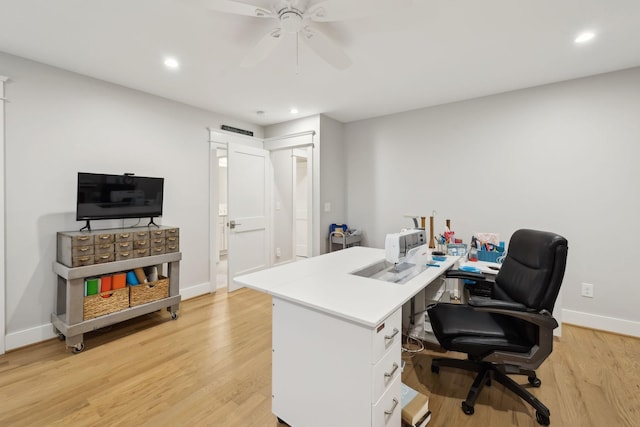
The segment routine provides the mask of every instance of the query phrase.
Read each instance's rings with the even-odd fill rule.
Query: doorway
[[[310,215],[312,214],[311,203],[311,194],[312,190],[309,169],[310,165],[307,156],[306,150],[302,149],[297,149],[292,152],[293,187],[292,191],[294,203],[293,202],[294,221],[293,228],[294,232],[293,245],[295,249],[295,259],[303,259],[311,256],[312,222]]]
[[[210,129],[210,282],[210,292],[215,292],[218,287],[226,287],[230,292],[242,286],[233,282],[234,275],[248,273],[283,262],[289,262],[312,256],[315,247],[313,239],[314,221],[312,212],[314,208],[313,131],[266,140],[227,133]],[[286,195],[272,189],[277,174],[288,181]],[[288,222],[275,224],[276,211],[280,214],[287,212]],[[282,203],[276,202],[276,193],[284,198]],[[287,162],[280,156],[286,153]]]
[[[227,193],[227,170],[228,160],[226,148],[216,148],[216,154],[218,167],[216,176],[217,178],[218,200],[217,207],[217,225],[216,229],[217,233],[216,272],[216,287],[224,287],[228,286],[227,238],[227,204],[228,200]]]

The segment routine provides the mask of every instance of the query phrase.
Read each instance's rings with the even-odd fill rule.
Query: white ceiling
[[[298,107],[300,117],[319,113],[346,122],[601,73],[640,65],[640,0],[413,0],[412,6],[360,19],[323,24],[328,35],[342,46],[354,64],[345,71],[334,70],[300,42],[297,71],[295,37],[288,35],[265,61],[250,69],[240,68],[241,59],[276,21],[220,13],[207,9],[200,0],[0,0],[0,51],[13,54],[262,125],[291,120],[290,107]],[[598,33],[591,43],[576,45],[572,39],[585,28]],[[175,56],[182,64],[178,71],[169,71],[162,64],[166,55]],[[242,1],[268,7],[271,0]],[[367,4],[367,0],[343,0],[353,2]]]

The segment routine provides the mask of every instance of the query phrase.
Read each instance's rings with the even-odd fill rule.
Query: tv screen
[[[76,220],[114,219],[127,218],[151,218],[162,216],[164,178],[143,177],[132,175],[112,175],[78,172]]]

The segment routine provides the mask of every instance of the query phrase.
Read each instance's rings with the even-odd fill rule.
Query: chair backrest
[[[545,309],[551,313],[558,295],[565,271],[568,247],[568,241],[563,237],[553,233],[534,230],[523,229],[515,232],[509,242],[507,255],[495,280],[498,294],[502,291],[512,300],[523,304],[537,311]],[[495,296],[500,299],[500,294]]]

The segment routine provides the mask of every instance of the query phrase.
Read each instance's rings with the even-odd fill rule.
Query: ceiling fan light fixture
[[[300,113],[299,112],[297,108],[291,108],[290,110],[290,114],[294,114],[293,115]]]
[[[295,10],[286,10],[280,14],[280,22],[283,30],[289,33],[296,33],[302,28],[303,24],[303,19],[302,14]]]

